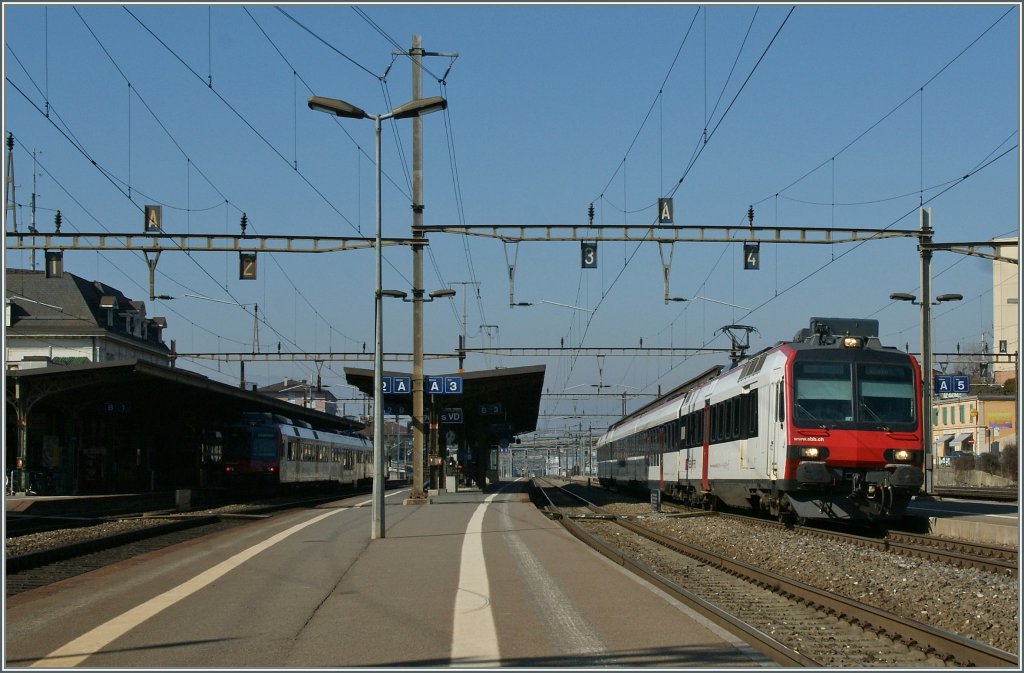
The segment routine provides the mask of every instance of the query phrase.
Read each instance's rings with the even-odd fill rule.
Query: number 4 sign
[[[759,243],[749,243],[744,245],[744,270],[759,270]]]

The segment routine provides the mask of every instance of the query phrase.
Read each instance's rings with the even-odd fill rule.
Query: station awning
[[[457,424],[474,434],[500,443],[517,435],[536,430],[545,371],[545,365],[466,372],[446,375],[460,378],[462,392],[458,394],[424,394],[425,413],[429,413],[432,407],[437,415],[447,410],[459,410]],[[411,391],[384,395],[385,415],[411,415]],[[373,394],[373,370],[345,367],[346,381],[368,395]],[[385,377],[410,377],[406,372],[383,371]],[[454,412],[447,415],[456,419]],[[449,422],[442,418],[441,423]]]
[[[950,445],[951,451],[970,451],[973,443],[973,433],[960,433],[951,441]],[[965,442],[968,442],[968,446],[963,446]]]

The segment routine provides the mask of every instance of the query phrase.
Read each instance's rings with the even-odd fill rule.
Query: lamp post
[[[375,345],[374,356],[373,471],[371,540],[385,537],[384,527],[384,483],[382,373],[383,368],[382,273],[381,244],[382,231],[381,184],[382,173],[381,160],[381,122],[386,119],[398,119],[418,117],[447,107],[447,101],[441,96],[412,100],[384,114],[372,115],[342,100],[314,96],[308,99],[308,107],[313,110],[325,112],[340,117],[360,119],[373,119],[375,123],[375,152],[376,174],[375,219],[376,223],[375,244]]]
[[[890,299],[897,301],[909,301],[912,305],[921,305],[921,321],[922,405],[922,441],[924,456],[925,479],[924,488],[926,494],[931,494],[933,489],[933,465],[934,459],[932,441],[932,407],[933,393],[931,323],[931,306],[944,302],[962,300],[962,294],[945,294],[937,296],[935,303],[929,300],[930,282],[922,282],[922,298],[920,303],[914,294],[898,292],[890,294]],[[922,276],[927,272],[930,276],[930,271],[923,271]]]

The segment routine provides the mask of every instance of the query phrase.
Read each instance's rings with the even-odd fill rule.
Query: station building
[[[14,469],[45,476],[49,494],[143,493],[204,486],[215,467],[206,461],[208,430],[238,419],[245,412],[270,412],[319,427],[358,432],[365,427],[359,422],[218,381],[175,366],[174,348],[163,341],[166,319],[148,316],[144,302],[133,300],[118,289],[65,272],[50,278],[43,272],[7,268],[5,275],[5,472]]]
[[[171,350],[163,341],[163,331],[168,327],[165,317],[148,317],[145,303],[127,297],[119,290],[99,281],[90,281],[68,272],[49,278],[45,272],[20,269],[5,269],[5,324],[4,359],[7,372],[56,364],[69,365],[132,359],[170,366],[172,357]]]
[[[998,453],[1004,448],[1017,442],[1015,419],[1016,413],[1016,398],[1012,395],[988,393],[970,395],[938,397],[934,400],[932,414],[933,436],[936,446],[935,455],[939,460],[954,453]]]

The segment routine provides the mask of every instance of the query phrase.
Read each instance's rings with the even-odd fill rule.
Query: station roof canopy
[[[498,441],[510,439],[516,435],[536,430],[545,371],[545,365],[531,366],[449,374],[435,378],[461,377],[461,394],[429,394],[426,381],[424,387],[424,413],[430,413],[431,405],[438,414],[444,409],[461,409],[463,429],[482,438],[486,436]],[[385,393],[384,398],[385,414],[411,415],[412,400],[411,386],[407,392]],[[368,395],[373,395],[373,370],[345,367],[346,381]],[[384,371],[383,376],[408,380],[410,375],[402,372]]]
[[[173,368],[140,360],[132,359],[68,366],[53,366],[5,372],[7,401],[16,406],[19,393],[29,405],[44,401],[59,405],[72,404],[89,408],[117,403],[138,408],[163,409],[166,415],[179,415],[192,421],[210,421],[238,416],[244,411],[265,411],[308,422],[317,427],[356,431],[365,427],[361,423],[300,406],[259,393],[216,381],[181,368]],[[20,383],[20,394],[16,389],[16,383]]]

